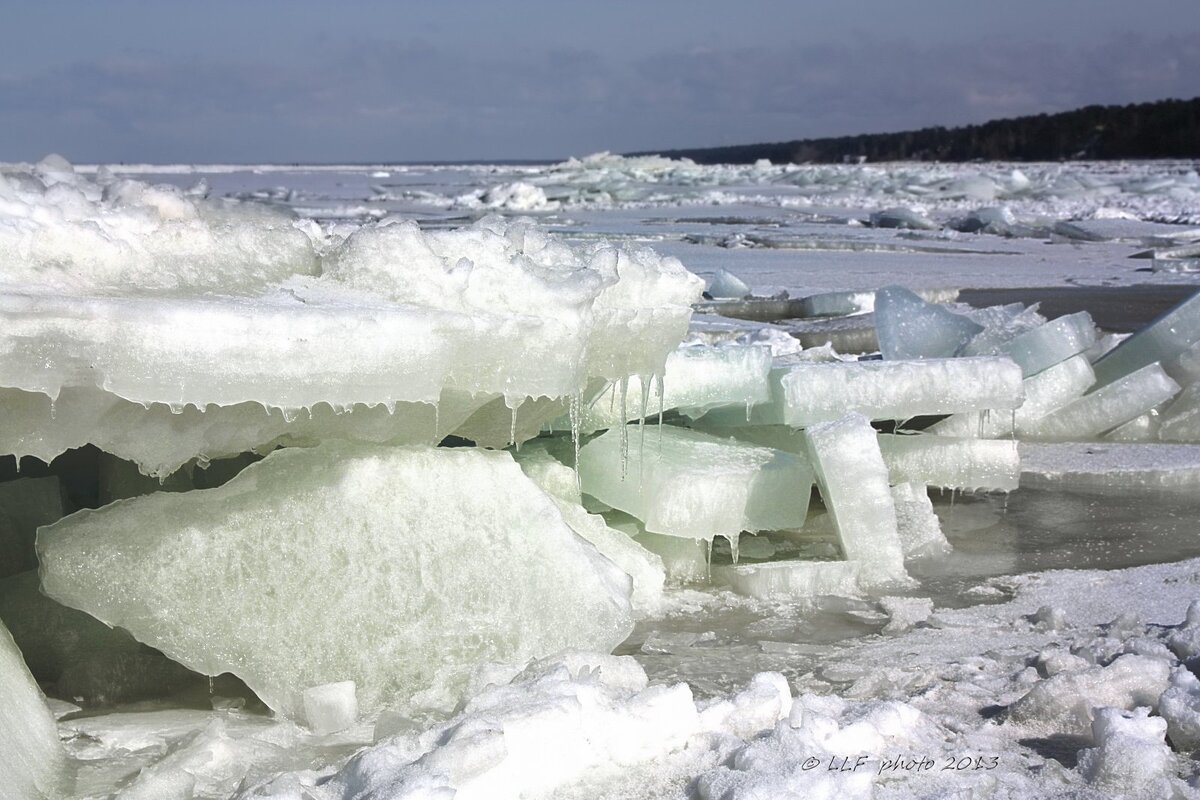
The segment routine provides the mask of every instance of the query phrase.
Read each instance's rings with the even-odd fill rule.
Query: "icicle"
[[[737,565],[739,558],[739,550],[740,534],[735,533],[726,537],[728,542],[729,542],[733,564]]]
[[[747,423],[751,423],[752,407],[753,403],[751,399],[747,398],[745,402],[745,420]]]
[[[621,465],[621,477],[623,481],[627,475],[628,457],[628,427],[625,423],[627,416],[627,399],[629,378],[626,376],[621,379],[620,386],[620,443]]]
[[[659,403],[658,403],[657,426],[657,450],[656,455],[661,456],[662,436],[662,430],[664,411],[664,377],[661,373],[655,376],[656,384],[655,388],[658,394]]]
[[[1016,409],[1012,409],[1010,415],[1009,438],[1010,441],[1015,440],[1015,417]]]
[[[441,439],[440,432],[440,398],[439,401],[433,403],[434,417],[434,423],[433,427],[434,433],[434,444],[438,443]]]
[[[56,417],[56,398],[50,398],[50,405],[49,409],[50,413],[50,419],[55,421]]]
[[[711,568],[713,544],[715,537],[704,540],[706,543],[706,551],[705,555],[706,565],[706,577],[711,581]]]
[[[568,409],[570,421],[574,456],[574,467],[577,490],[581,490],[581,484],[578,467],[579,461],[581,418],[581,408],[582,404],[580,392],[577,391],[571,396]]]
[[[298,415],[298,409],[283,407],[281,411],[284,421],[289,424],[295,421]]]
[[[215,694],[214,687],[214,678],[210,675],[208,678],[208,691],[210,698]]]

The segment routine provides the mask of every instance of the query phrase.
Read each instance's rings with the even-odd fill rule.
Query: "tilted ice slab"
[[[668,355],[661,380],[636,375],[608,386],[582,412],[582,431],[592,432],[655,414],[661,410],[681,409],[689,416],[699,416],[711,408],[726,406],[746,407],[767,402],[769,398],[768,378],[771,367],[771,349],[764,345],[734,345],[696,346],[679,347]]]
[[[931,426],[929,432],[947,436],[987,438],[991,439],[1026,435],[1042,417],[1080,397],[1095,383],[1095,375],[1086,357],[1079,354],[1023,380],[1024,402],[1014,412],[987,410],[954,415]]]
[[[926,302],[914,292],[899,286],[890,286],[877,291],[875,303],[875,323],[881,351],[884,359],[891,360],[922,358],[946,358],[959,355],[964,346],[985,329],[967,317],[953,312],[943,306]]]
[[[860,565],[860,579],[865,586],[908,581],[897,525],[894,501],[889,484],[889,474],[880,451],[877,438],[866,417],[859,413],[850,413],[835,421],[813,425],[806,430],[811,462],[822,497],[834,521],[845,558]]]
[[[810,363],[794,364],[780,380],[783,392],[783,423],[799,427],[838,419],[848,411],[857,412],[871,419],[903,419],[926,414],[947,414],[983,409],[1014,409],[1022,403],[1021,370],[1010,358],[975,358],[933,359],[895,362],[875,361]]]
[[[0,622],[0,706],[0,800],[48,800],[62,796],[65,760],[54,719],[45,703],[43,695],[24,664],[21,654],[5,626]]]
[[[553,501],[524,476],[508,454],[471,449],[366,447],[330,442],[316,448],[279,450],[218,489],[177,494],[160,493],[77,514],[38,533],[45,593],[132,634],[203,674],[236,673],[273,709],[290,717],[302,716],[304,690],[352,679],[361,711],[451,702],[473,665],[487,660],[521,660],[576,646],[610,650],[630,632],[629,578],[571,531]]]
[[[1073,356],[1088,350],[1096,341],[1096,329],[1091,317],[1087,312],[1079,312],[1058,318],[1019,335],[996,348],[999,354],[1008,356],[1018,363],[1026,377],[1035,375]]]
[[[1156,362],[1138,370],[1069,403],[1025,427],[1021,436],[1030,439],[1056,441],[1066,441],[1094,438],[1139,416],[1173,397],[1180,388]]]
[[[1163,441],[1180,442],[1200,442],[1200,381],[1186,387],[1163,411],[1158,420],[1157,437]]]
[[[1020,474],[1020,466],[1016,441],[958,438],[926,434],[906,435],[885,435],[878,436],[881,453],[892,484],[913,483],[965,491],[1010,491],[1017,488]]]
[[[611,430],[590,441],[580,451],[578,468],[583,491],[604,503],[638,517],[649,532],[695,539],[729,538],[735,547],[739,532],[800,528],[805,523],[813,474],[805,461],[782,451],[748,445],[672,426],[648,430],[642,443],[634,432]]]
[[[1022,487],[1071,487],[1114,488],[1180,487],[1189,488],[1200,487],[1200,445],[1148,443],[1047,443],[1021,442],[1020,447],[1022,466]]]
[[[1094,366],[1098,385],[1103,386],[1154,362],[1168,363],[1180,357],[1195,343],[1200,340],[1200,292],[1194,295],[1131,336],[1096,362]]]

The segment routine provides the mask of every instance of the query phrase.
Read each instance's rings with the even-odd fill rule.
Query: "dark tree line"
[[[728,163],[750,163],[765,158],[775,163],[837,163],[864,158],[871,162],[903,160],[956,162],[982,160],[1035,161],[1176,158],[1200,158],[1200,97],[1189,100],[1172,99],[1124,106],[1089,106],[1068,112],[1020,117],[955,128],[935,127],[905,132],[798,140],[780,143],[659,151],[660,155],[691,159],[701,164]]]

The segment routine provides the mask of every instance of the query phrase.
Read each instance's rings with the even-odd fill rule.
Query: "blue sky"
[[[226,162],[356,162],[566,157],[602,150],[622,151],[756,142],[978,122],[1004,116],[1067,109],[1090,103],[1124,103],[1200,95],[1200,18],[1194,0],[950,2],[946,0],[812,0],[544,2],[540,0],[445,0],[441,2],[314,2],[310,0],[41,2],[0,1],[6,39],[0,50],[0,160],[31,160],[55,150],[75,161]]]

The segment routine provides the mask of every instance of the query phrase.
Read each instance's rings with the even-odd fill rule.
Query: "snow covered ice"
[[[59,158],[0,169],[0,615],[13,633],[3,672],[26,755],[0,746],[1,789],[67,779],[67,797],[589,797],[974,796],[1191,797],[1200,783],[1187,753],[1200,738],[1200,690],[1187,667],[1200,651],[1194,592],[1197,381],[1194,300],[1121,342],[1101,310],[1036,306],[1038,286],[1186,289],[1200,187],[1193,164],[718,166],[602,154],[550,166],[74,167]],[[963,301],[971,289],[1022,289],[1015,298]]]

